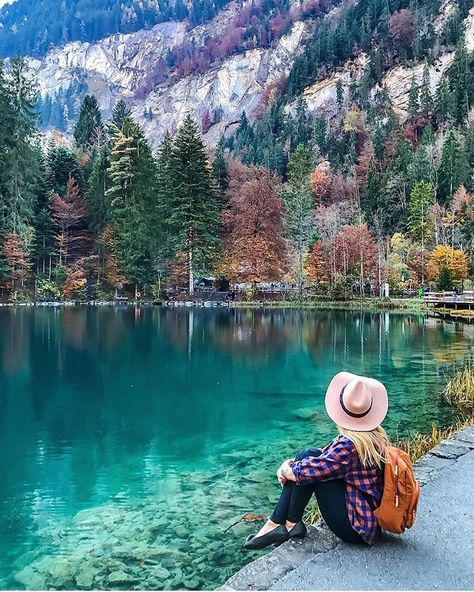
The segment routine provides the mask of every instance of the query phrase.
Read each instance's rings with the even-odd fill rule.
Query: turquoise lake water
[[[392,436],[429,428],[432,422],[449,423],[454,413],[442,401],[441,390],[447,372],[470,355],[474,345],[473,326],[426,318],[422,315],[333,311],[122,308],[2,308],[0,316],[0,588],[53,589],[215,588],[240,567],[257,556],[240,550],[243,539],[259,526],[241,523],[224,534],[225,529],[247,512],[268,515],[280,492],[274,473],[279,463],[304,446],[325,444],[336,432],[324,413],[324,392],[331,377],[341,369],[374,376],[387,384],[391,409],[385,425]]]

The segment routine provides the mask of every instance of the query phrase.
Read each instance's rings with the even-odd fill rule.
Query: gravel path
[[[384,534],[381,541],[372,548],[355,547],[341,542],[332,535],[324,525],[312,529],[309,537],[303,542],[291,541],[248,565],[227,581],[223,589],[231,590],[266,589],[281,590],[399,590],[415,589],[422,590],[474,590],[474,426],[458,433],[451,439],[440,444],[416,464],[416,473],[423,486],[417,521],[414,527],[401,536]]]

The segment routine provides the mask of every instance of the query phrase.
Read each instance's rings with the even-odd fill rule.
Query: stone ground
[[[353,547],[336,539],[323,523],[313,527],[305,541],[290,541],[246,566],[228,580],[221,590],[444,590],[474,590],[474,426],[457,433],[453,438],[438,445],[415,465],[416,474],[422,485],[422,491],[417,521],[413,528],[401,536],[384,534],[380,542],[372,548]]]

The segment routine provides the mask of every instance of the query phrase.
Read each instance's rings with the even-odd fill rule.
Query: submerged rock
[[[318,416],[318,411],[315,410],[310,408],[301,408],[293,411],[292,414],[295,417],[299,419],[306,420],[312,419]]]
[[[44,590],[47,588],[45,574],[38,573],[32,566],[27,566],[24,568],[14,576],[16,581],[20,584],[27,589],[34,590]]]
[[[197,578],[193,578],[189,579],[185,579],[183,582],[185,588],[189,590],[196,590],[200,588],[201,582],[202,581]]]
[[[189,536],[189,532],[187,528],[183,526],[179,525],[181,526],[177,526],[174,531],[176,535],[177,536],[181,538],[186,538]]]
[[[88,590],[93,587],[94,579],[98,572],[92,570],[80,569],[76,575],[75,579],[77,588],[83,590]]]
[[[171,576],[171,574],[169,570],[165,568],[161,567],[154,567],[151,572],[152,576],[161,581],[162,587],[164,587],[165,581],[169,579]]]
[[[123,571],[113,571],[107,578],[108,582],[112,585],[129,584],[133,583],[137,581],[137,579],[131,575]]]

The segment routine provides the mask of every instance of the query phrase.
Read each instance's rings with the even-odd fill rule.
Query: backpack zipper
[[[398,508],[399,504],[399,490],[398,485],[399,469],[398,460],[397,463],[395,466],[396,486],[395,505],[396,508]]]

